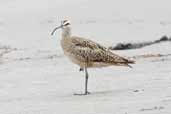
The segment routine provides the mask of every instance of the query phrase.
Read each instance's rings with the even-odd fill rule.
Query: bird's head
[[[55,28],[54,29],[51,34],[52,36],[54,34],[56,30],[61,28],[64,29],[70,26],[71,25],[69,20],[62,20],[61,23],[61,25]]]

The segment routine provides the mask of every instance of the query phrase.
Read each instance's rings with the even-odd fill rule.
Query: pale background
[[[171,43],[167,42],[146,47],[141,49],[122,51],[113,51],[126,57],[130,57],[149,54],[155,55],[160,54],[165,55],[161,57],[153,57],[136,59],[136,63],[132,69],[121,67],[112,67],[100,69],[90,69],[90,77],[89,90],[93,93],[87,96],[75,96],[72,94],[84,92],[84,73],[79,72],[79,67],[71,63],[63,54],[60,44],[60,29],[54,36],[50,36],[51,31],[58,25],[62,19],[69,19],[72,23],[72,33],[98,42],[103,45],[108,46],[114,45],[120,42],[135,42],[152,41],[160,38],[164,35],[171,36],[171,0],[0,0],[0,114],[171,114],[171,57],[166,55],[171,54]]]

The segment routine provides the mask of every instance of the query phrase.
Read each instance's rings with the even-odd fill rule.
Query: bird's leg
[[[81,94],[73,94],[75,95],[79,95],[79,96],[83,95],[87,95],[91,93],[89,92],[88,91],[88,76],[89,78],[88,73],[86,66],[85,68],[80,68],[81,70],[79,71],[85,71],[85,93]]]
[[[84,69],[80,67],[79,71],[82,72],[80,71],[84,71]]]
[[[88,76],[89,78],[87,68],[85,68],[85,93],[84,94],[86,95],[91,93],[89,92],[88,91]]]

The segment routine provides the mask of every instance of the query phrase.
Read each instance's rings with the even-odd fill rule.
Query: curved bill
[[[62,25],[57,27],[52,31],[51,35],[53,35],[57,29],[62,28]]]

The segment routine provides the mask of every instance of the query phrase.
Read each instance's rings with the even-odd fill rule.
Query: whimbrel
[[[105,67],[113,65],[119,66],[123,66],[132,67],[128,64],[133,64],[134,62],[134,61],[126,59],[126,58],[119,56],[113,53],[103,46],[91,40],[86,39],[81,37],[73,36],[71,34],[71,24],[69,20],[63,20],[62,22],[61,20],[61,25],[57,27],[52,31],[51,35],[53,35],[56,30],[60,28],[62,29],[62,34],[61,45],[65,55],[74,63],[78,65],[79,65],[80,69],[85,71],[85,93],[79,95],[85,95],[89,94],[87,86],[88,86],[88,77],[89,77],[87,68],[88,69],[89,68]]]

